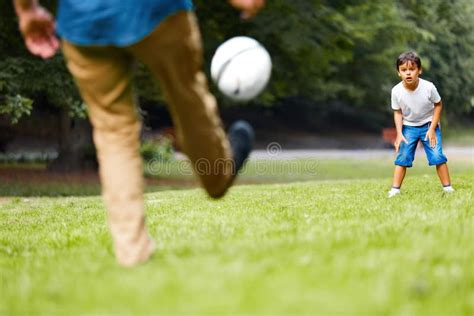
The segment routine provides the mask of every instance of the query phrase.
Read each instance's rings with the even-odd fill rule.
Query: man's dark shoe
[[[230,186],[231,187],[234,181],[237,176],[240,169],[244,166],[245,162],[249,155],[253,147],[254,136],[254,132],[250,124],[244,121],[238,121],[233,123],[229,129],[228,134],[232,155],[232,172],[231,176],[226,184],[225,188],[220,192],[210,196],[217,199],[223,197]]]
[[[233,174],[234,179],[238,172],[243,166],[251,151],[253,147],[254,137],[254,131],[250,124],[245,121],[241,120],[232,124],[228,131],[228,135],[233,157],[233,168],[234,166]]]

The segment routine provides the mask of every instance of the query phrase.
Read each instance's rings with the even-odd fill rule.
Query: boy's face
[[[419,77],[419,76],[422,72],[422,69],[417,67],[416,63],[409,61],[408,61],[403,64],[399,65],[398,69],[398,73],[401,78],[405,84],[405,85],[410,86],[416,85],[418,81]]]

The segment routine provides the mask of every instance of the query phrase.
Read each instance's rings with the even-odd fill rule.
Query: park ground
[[[323,156],[281,159],[256,157],[249,162],[236,185],[224,199],[216,201],[207,198],[188,171],[185,161],[146,164],[148,191],[146,195],[147,221],[150,233],[157,242],[157,252],[150,262],[133,269],[120,268],[115,264],[97,177],[93,175],[47,175],[42,164],[3,166],[0,170],[0,314],[11,315],[423,315],[472,315],[474,311],[473,285],[474,281],[473,216],[474,160],[469,153],[451,157],[450,166],[455,194],[443,194],[433,168],[428,167],[422,153],[408,174],[401,195],[391,199],[385,197],[390,186],[393,157],[379,156],[358,157],[351,155],[341,158]]]

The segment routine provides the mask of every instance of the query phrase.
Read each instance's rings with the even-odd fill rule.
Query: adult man
[[[252,129],[248,124],[240,122],[232,126],[229,131],[230,143],[223,130],[214,97],[209,93],[205,76],[202,70],[202,51],[199,31],[190,0],[123,0],[119,1],[101,0],[59,0],[57,28],[51,15],[34,0],[14,0],[21,31],[27,47],[33,54],[46,58],[53,56],[60,46],[55,31],[62,37],[62,48],[68,68],[72,75],[88,108],[99,162],[103,197],[107,208],[109,225],[113,237],[115,253],[118,263],[124,266],[133,266],[148,259],[154,251],[154,244],[146,232],[144,221],[142,162],[139,153],[139,135],[141,124],[137,114],[131,81],[134,62],[138,60],[144,63],[159,82],[166,97],[180,146],[194,165],[202,184],[210,196],[218,198],[225,193],[250,152],[253,135]],[[231,5],[242,10],[245,17],[253,16],[264,4],[264,0],[230,0]],[[198,165],[204,163],[208,166],[203,173]]]

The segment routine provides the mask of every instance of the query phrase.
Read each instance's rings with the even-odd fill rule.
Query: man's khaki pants
[[[96,146],[99,163],[103,197],[107,208],[109,225],[113,238],[117,261],[123,266],[132,266],[148,259],[152,253],[154,246],[145,228],[144,219],[142,160],[139,153],[139,137],[141,125],[136,106],[131,81],[135,60],[143,62],[159,82],[165,95],[175,128],[178,142],[193,164],[203,186],[211,196],[217,197],[224,193],[232,178],[232,166],[228,162],[231,158],[230,147],[220,120],[215,99],[209,92],[205,75],[202,71],[202,51],[200,34],[194,14],[182,11],[170,16],[157,27],[151,34],[138,43],[124,48],[110,46],[96,47],[77,46],[63,40],[63,51],[70,71],[88,108],[90,120],[93,126],[93,138]]]

